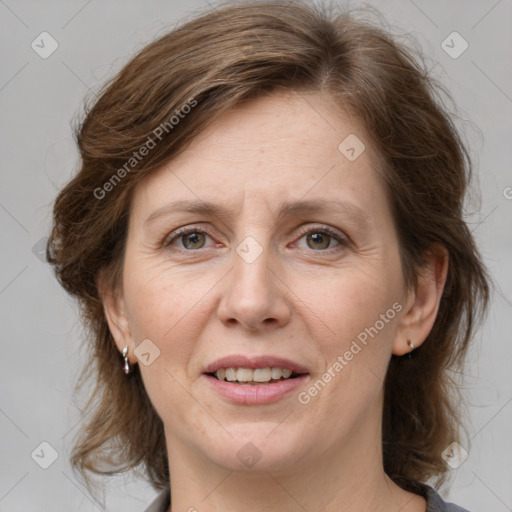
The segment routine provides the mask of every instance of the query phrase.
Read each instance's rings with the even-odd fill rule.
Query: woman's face
[[[118,348],[128,344],[132,362],[137,361],[150,399],[164,423],[169,454],[189,453],[231,470],[252,468],[280,470],[318,463],[326,453],[342,453],[379,441],[384,377],[392,353],[405,353],[404,317],[412,302],[402,276],[397,238],[383,183],[377,171],[378,162],[361,125],[322,95],[274,94],[242,105],[215,121],[173,162],[143,180],[134,191],[123,273],[122,296],[110,318]]]

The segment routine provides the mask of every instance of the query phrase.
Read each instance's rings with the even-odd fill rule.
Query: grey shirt
[[[469,512],[466,510],[456,505],[444,502],[443,500],[435,490],[426,485],[422,487],[421,495],[426,499],[427,504],[427,508],[426,512]],[[166,512],[170,504],[170,494],[168,489],[164,489],[160,494],[144,512]]]

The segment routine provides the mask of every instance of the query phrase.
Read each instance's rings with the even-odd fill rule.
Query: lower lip
[[[268,404],[276,402],[298,388],[305,383],[309,376],[307,373],[298,377],[284,380],[270,384],[236,384],[226,381],[218,379],[209,375],[204,375],[211,387],[221,396],[234,403],[244,405],[255,405]]]

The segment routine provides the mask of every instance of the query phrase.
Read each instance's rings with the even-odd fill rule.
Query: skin
[[[138,363],[133,350],[147,338],[161,351],[151,365],[139,364],[145,388],[164,424],[171,475],[172,511],[277,510],[288,511],[426,511],[425,499],[398,488],[382,471],[381,428],[384,377],[391,354],[402,355],[424,342],[434,322],[446,277],[447,257],[441,254],[433,255],[414,290],[405,288],[397,238],[386,193],[379,172],[379,161],[361,124],[322,94],[276,93],[241,105],[222,116],[196,138],[178,158],[138,183],[132,201],[121,289],[103,291],[105,311],[119,351],[128,345],[131,364]],[[296,392],[268,405],[234,405],[208,387],[202,374],[204,366],[223,356],[234,354],[281,356],[305,365],[310,371],[309,381],[298,391],[305,391],[349,349],[353,340],[397,303],[402,308],[307,405],[299,402]],[[346,208],[278,217],[281,201],[318,200],[323,203],[337,198],[361,210],[359,217]],[[164,206],[175,200],[210,201],[227,209],[231,216],[168,210]],[[351,132],[366,144],[366,150],[354,161],[349,161],[337,148]],[[249,236],[256,240],[263,252],[249,264],[235,250]],[[250,441],[258,450],[262,458],[248,469],[236,455]],[[208,235],[173,238],[173,231],[184,226],[210,230]],[[325,226],[335,230],[341,238],[317,235]]]

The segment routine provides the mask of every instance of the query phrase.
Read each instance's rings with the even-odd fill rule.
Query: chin
[[[211,443],[201,447],[205,456],[215,464],[229,471],[264,472],[277,472],[289,470],[298,464],[308,450],[305,450],[303,434],[291,432],[288,425],[272,423],[267,423],[264,428],[259,424],[242,424],[226,428],[234,437],[225,436],[221,442],[218,438]]]

